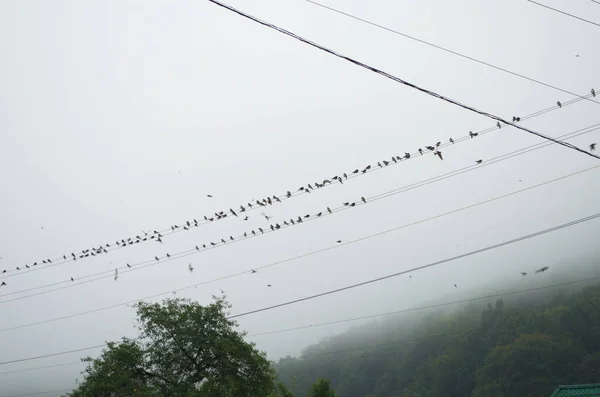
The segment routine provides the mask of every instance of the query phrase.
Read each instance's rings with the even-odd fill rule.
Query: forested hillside
[[[342,397],[524,397],[548,397],[558,384],[591,383],[600,382],[600,283],[577,290],[547,292],[525,299],[512,297],[482,306],[470,305],[452,313],[430,314],[418,322],[399,318],[359,327],[304,349],[302,358],[282,358],[276,366],[279,378],[292,388],[296,396],[304,396],[317,377],[329,378],[333,387]]]

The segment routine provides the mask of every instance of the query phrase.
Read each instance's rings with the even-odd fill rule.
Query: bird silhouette
[[[458,285],[454,284],[454,287],[457,288],[457,286]]]
[[[590,91],[593,97],[596,97],[596,91],[592,88]]]
[[[559,108],[562,108],[562,103],[559,101],[557,101],[557,106],[558,104]]]
[[[216,243],[212,242],[209,243],[214,247],[215,245],[216,247]]]
[[[522,277],[523,276],[525,276],[529,273],[525,272],[521,272]]]
[[[596,148],[597,143],[593,143],[588,147],[590,147],[590,151],[594,151]]]
[[[238,216],[236,212],[234,210],[230,208],[230,212],[235,216],[237,217]]]
[[[129,268],[131,268],[131,265],[127,263],[126,266]]]
[[[549,266],[545,266],[541,268],[537,270],[536,269],[536,273],[541,273],[549,269]]]
[[[421,156],[422,154],[423,156],[423,151],[420,147],[418,150]]]
[[[170,258],[171,257],[169,253],[167,253],[166,256],[168,258]]]
[[[500,122],[498,121],[496,125],[500,130],[502,128]]]
[[[155,255],[155,259],[158,263],[159,262],[159,258],[156,256]]]
[[[483,160],[481,159],[477,160],[476,161],[477,164],[481,164]]]
[[[327,207],[327,210],[329,214],[332,214],[332,209],[331,211],[330,207]]]
[[[114,280],[117,281],[118,277],[118,269],[115,269],[115,271]]]
[[[227,242],[223,239],[221,239],[221,242],[224,244]]]
[[[335,242],[340,243],[342,242],[342,240],[338,240]]]
[[[194,270],[194,269],[191,263],[189,263],[188,266],[188,268],[191,274]]]
[[[267,287],[272,287],[272,285],[271,284],[267,284]]]
[[[74,282],[74,278],[72,277],[69,279],[73,282]]]
[[[365,203],[366,203],[366,199],[363,197],[361,197],[362,202]]]
[[[520,117],[513,116],[513,122],[520,122]]]
[[[426,146],[427,149],[431,151],[434,151],[435,149],[435,147],[433,146]]]
[[[212,195],[208,194],[206,195],[208,198],[212,198],[214,196]]]
[[[434,155],[438,156],[442,161],[443,159],[442,153],[441,151],[438,151],[434,152]]]
[[[449,142],[452,144],[454,144],[454,140],[451,138],[449,138]]]
[[[253,269],[251,269],[251,273],[253,274],[258,272],[257,271]]]
[[[6,282],[2,282],[0,285],[0,287],[5,286],[7,286]]]
[[[234,241],[234,239],[231,235],[230,237],[230,240],[233,241]]]
[[[474,133],[471,131],[469,131],[469,135],[471,139],[472,139],[477,136],[478,136],[478,133]]]

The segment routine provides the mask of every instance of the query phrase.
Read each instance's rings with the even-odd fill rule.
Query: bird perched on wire
[[[559,101],[557,101],[557,106],[558,104],[559,108],[562,108],[562,103]]]
[[[443,159],[442,152],[440,151],[436,151],[435,150],[434,155],[438,156],[442,161]]]
[[[471,139],[472,139],[477,136],[478,136],[478,133],[474,133],[471,131],[469,131],[469,135]]]
[[[7,286],[6,282],[2,282],[0,285],[0,287],[5,286]]]
[[[118,269],[115,269],[115,271],[114,280],[117,281],[118,277]]]
[[[596,92],[593,87],[590,91],[593,97],[596,97]]]
[[[590,151],[594,151],[596,148],[597,143],[594,143],[590,144]]]
[[[454,140],[451,138],[449,138],[449,142],[452,144],[454,144]]]
[[[497,124],[496,124],[499,129],[501,129],[501,125],[499,121],[498,120]]]
[[[481,159],[477,160],[476,159],[476,164],[481,164],[483,160]]]

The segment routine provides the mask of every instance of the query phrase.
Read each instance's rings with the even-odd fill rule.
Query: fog
[[[400,85],[202,1],[0,1],[0,270],[10,269],[0,293],[0,362],[49,355],[134,336],[134,310],[126,304],[143,298],[199,284],[174,295],[208,303],[223,290],[235,315],[418,267],[595,214],[600,200],[597,168],[514,195],[346,245],[355,240],[440,215],[599,165],[597,159],[554,145],[309,222],[178,259],[121,273],[115,282],[110,273],[116,268],[187,250],[305,214],[312,214],[411,185],[544,141],[509,126],[442,149],[444,161],[428,154],[248,213],[249,220],[232,217],[164,237],[164,244],[145,242],[74,262],[16,272],[15,268],[104,244],[208,215],[339,175],[438,142],[495,126],[495,122]],[[271,360],[300,354],[304,347],[371,319],[262,335],[255,334],[393,311],[559,281],[594,276],[600,222],[594,220],[521,242],[357,288],[239,318],[239,325]],[[582,95],[599,88],[600,57],[596,49],[598,28],[517,0],[492,5],[473,0],[456,2],[330,1],[330,5]],[[505,118],[523,117],[574,97],[494,70],[332,13],[303,1],[235,0],[229,4],[410,81]],[[71,389],[84,365],[72,363],[101,349],[0,365],[0,397]],[[583,100],[523,122],[528,128],[556,137],[600,122],[599,104]],[[600,5],[568,4],[568,12],[600,20]],[[585,149],[600,138],[600,132],[593,131],[568,141]],[[107,270],[109,277],[79,285],[86,276]],[[285,260],[327,248],[333,249],[289,261]],[[82,315],[77,314],[110,306],[115,307]],[[551,266],[547,272],[534,274],[542,266]]]

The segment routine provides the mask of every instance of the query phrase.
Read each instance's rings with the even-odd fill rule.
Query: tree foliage
[[[339,394],[345,397],[523,397],[548,397],[558,384],[598,383],[600,379],[600,284],[577,291],[562,291],[556,294],[532,295],[526,301],[521,297],[513,297],[510,304],[501,299],[481,307],[470,306],[456,312],[431,314],[417,322],[405,319],[385,321],[377,325],[370,324],[304,349],[302,357],[281,359],[276,367],[280,379],[287,380],[294,377],[296,381],[291,387],[297,397],[312,391],[314,379],[319,376],[326,376]]]
[[[137,303],[138,326],[141,336],[134,340],[125,338],[119,343],[109,343],[98,359],[87,358],[88,365],[83,374],[83,380],[70,397],[127,396],[150,397],[159,396],[188,397],[264,397],[275,391],[282,397],[289,397],[284,394],[285,388],[280,386],[276,389],[274,369],[263,353],[258,351],[253,344],[243,341],[244,333],[235,330],[236,323],[227,319],[228,304],[223,298],[216,298],[214,303],[207,306],[181,299],[170,299],[160,303]]]

